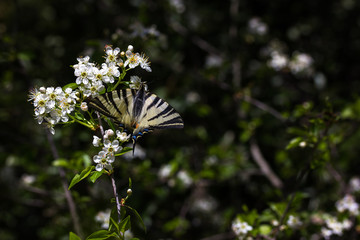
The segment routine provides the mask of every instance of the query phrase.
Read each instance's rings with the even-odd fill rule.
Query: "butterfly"
[[[144,134],[156,129],[177,128],[184,128],[184,123],[178,112],[169,104],[154,94],[147,92],[145,88],[146,84],[141,84],[139,90],[131,89],[120,89],[109,92],[106,93],[93,98],[88,101],[88,105],[89,107],[110,118],[120,127],[132,135],[133,145],[133,154],[135,147],[137,138],[142,136]]]

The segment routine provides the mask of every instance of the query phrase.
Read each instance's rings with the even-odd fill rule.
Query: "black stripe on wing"
[[[150,126],[155,129],[173,128],[182,128],[184,127],[184,123],[182,119],[178,113],[176,113],[177,117],[174,118],[163,122],[155,126]]]
[[[101,101],[98,97],[97,97],[90,100],[86,101],[88,103],[89,107],[108,117],[115,119],[115,118],[111,113]]]
[[[120,116],[123,115],[123,114],[118,107],[113,97],[113,92],[107,92],[109,93],[105,94],[106,98],[105,98],[109,105],[111,105],[116,111]],[[114,116],[114,113],[113,114]]]
[[[169,114],[176,113],[175,109],[169,105],[165,108],[165,109],[156,115],[152,117],[149,119],[147,120],[150,121],[154,120],[160,117],[163,117],[164,118],[168,116]],[[164,100],[163,103],[165,103]]]

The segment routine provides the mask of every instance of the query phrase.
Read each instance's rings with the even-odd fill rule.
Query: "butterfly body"
[[[138,137],[142,136],[142,135],[155,129],[174,128],[183,128],[184,124],[182,119],[175,109],[166,102],[157,96],[146,91],[142,85],[139,90],[129,89],[121,89],[106,93],[91,99],[88,103],[91,108],[112,119],[117,124],[126,131],[132,134],[133,143],[135,149],[135,144]]]

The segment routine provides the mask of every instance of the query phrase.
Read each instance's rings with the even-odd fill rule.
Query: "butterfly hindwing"
[[[102,95],[96,97],[92,99],[88,102],[89,106],[90,107],[96,110],[102,114],[111,118],[116,122],[125,126],[126,127],[130,127],[132,118],[133,98],[136,93],[134,90],[128,89],[121,89],[123,90],[118,90],[106,93]]]

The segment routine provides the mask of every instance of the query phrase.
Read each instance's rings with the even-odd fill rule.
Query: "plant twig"
[[[122,221],[121,220],[121,206],[118,195],[116,187],[115,178],[114,180],[114,175],[113,172],[110,176],[112,184],[114,196],[115,196],[116,205],[117,209],[118,217],[118,222]]]
[[[254,139],[253,138],[250,142],[250,151],[253,158],[260,168],[261,172],[267,177],[273,186],[279,189],[281,189],[283,187],[283,183],[280,179],[273,171],[269,165],[266,161],[262,154],[258,145]]]
[[[122,221],[121,220],[121,206],[118,195],[117,191],[116,184],[114,176],[114,175],[113,171],[112,174],[110,176],[113,189],[113,191],[116,203],[117,210],[118,216],[118,222]],[[104,136],[105,132],[103,127],[102,124],[101,117],[99,113],[97,111],[96,114],[99,122],[100,132],[104,139]]]
[[[82,226],[81,228],[79,217],[77,213],[76,206],[74,202],[73,198],[69,190],[68,189],[68,183],[66,178],[66,174],[63,168],[59,167],[58,168],[60,177],[62,185],[70,212],[76,234],[80,236],[81,239],[83,235]],[[54,159],[59,159],[59,155],[52,135],[48,130],[46,131],[47,135],[48,141],[50,145],[52,153]]]
[[[243,100],[259,108],[260,109],[269,113],[275,117],[283,122],[285,122],[287,119],[281,115],[281,113],[276,110],[268,105],[256,99],[249,97],[251,96],[245,95],[243,96]]]

